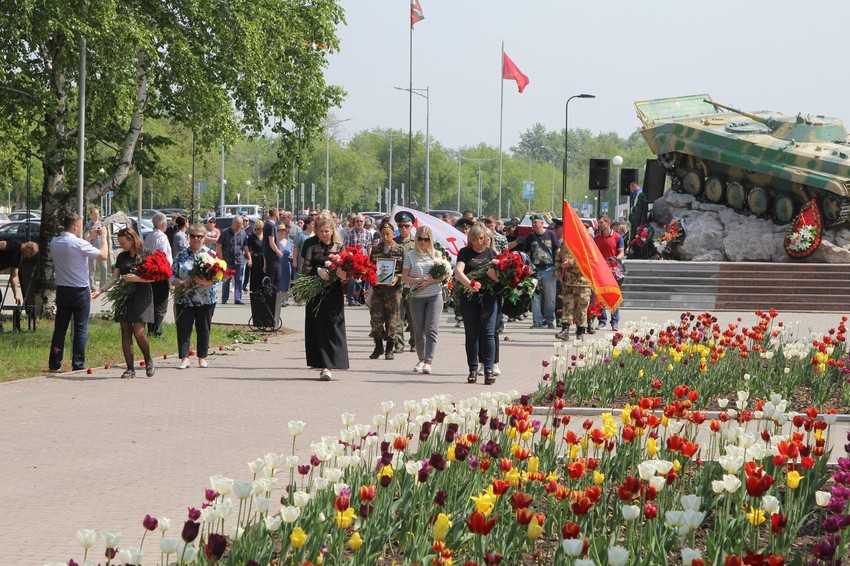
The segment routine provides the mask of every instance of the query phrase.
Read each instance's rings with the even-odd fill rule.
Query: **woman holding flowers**
[[[429,375],[435,351],[440,317],[443,307],[442,285],[451,273],[451,266],[434,247],[434,239],[431,229],[427,226],[421,226],[417,231],[413,249],[405,255],[402,274],[402,282],[410,285],[414,293],[409,305],[418,360],[412,371]]]
[[[145,257],[144,245],[138,234],[133,229],[123,228],[116,233],[117,240],[123,251],[117,256],[111,279],[100,289],[92,294],[92,299],[96,298],[120,281],[133,284],[128,295],[122,301],[114,303],[115,321],[120,323],[123,355],[125,359],[126,369],[120,378],[135,378],[133,337],[144,357],[146,374],[149,378],[155,374],[155,368],[150,353],[149,343],[145,331],[145,324],[153,322],[154,318],[151,282],[131,272],[142,263]]]
[[[393,225],[388,222],[384,222],[379,226],[380,242],[372,247],[370,258],[371,262],[377,264],[379,259],[388,259],[395,260],[395,269],[384,274],[377,280],[378,284],[371,288],[370,309],[371,334],[375,343],[375,348],[369,359],[376,359],[383,353],[388,361],[394,359],[394,348],[395,334],[401,309],[402,295],[402,288],[398,276],[401,272],[402,263],[405,256],[404,245],[395,242],[395,233]]]
[[[305,346],[307,366],[314,368],[321,368],[320,380],[329,381],[332,377],[332,369],[348,369],[349,365],[345,325],[343,284],[347,278],[346,273],[339,269],[333,269],[330,257],[344,250],[333,219],[330,215],[320,215],[316,220],[316,238],[305,241],[303,254],[302,275],[317,275],[329,284],[325,293],[321,293],[306,303],[305,316]]]
[[[174,290],[175,318],[179,354],[181,361],[177,369],[187,369],[189,365],[189,354],[192,329],[194,325],[197,335],[197,355],[200,368],[208,367],[206,359],[208,353],[211,323],[217,299],[215,281],[192,274],[197,258],[202,254],[212,254],[211,250],[204,245],[206,234],[202,224],[194,224],[189,227],[189,248],[178,253],[172,266],[173,274],[171,281]]]
[[[484,367],[485,384],[489,385],[495,383],[494,366],[497,314],[497,301],[494,283],[499,280],[491,264],[497,255],[494,249],[488,247],[489,231],[483,223],[477,223],[468,232],[468,245],[459,251],[454,275],[458,283],[464,287],[460,294],[460,305],[465,331],[465,344],[469,373],[467,379],[468,383],[476,383],[480,351]],[[480,281],[469,277],[484,273]]]

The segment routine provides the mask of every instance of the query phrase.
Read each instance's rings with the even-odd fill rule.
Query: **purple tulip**
[[[182,538],[185,543],[188,544],[192,542],[197,538],[199,531],[200,527],[200,523],[191,520],[187,520],[184,525],[181,535]]]
[[[201,513],[198,509],[194,508],[189,508],[188,511],[188,517],[191,521],[195,521],[199,519],[201,517]]]
[[[144,517],[143,522],[143,526],[146,530],[151,531],[155,531],[158,525],[158,521],[156,518],[152,517],[149,514]]]
[[[205,491],[205,497],[206,501],[211,502],[212,502],[220,495],[216,490],[209,488],[208,487]]]
[[[435,496],[434,501],[435,505],[440,506],[444,505],[447,501],[448,495],[445,491],[439,490]]]

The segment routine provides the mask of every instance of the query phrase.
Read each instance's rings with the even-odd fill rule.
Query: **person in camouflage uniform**
[[[408,343],[411,351],[414,351],[415,345],[412,329],[409,324],[411,319],[408,310],[408,296],[410,289],[408,285],[404,285],[401,298],[402,304],[399,314],[395,332],[395,353],[403,353],[405,350],[405,330],[407,330],[409,337]],[[402,256],[413,249],[415,240],[412,234],[412,227],[414,219],[413,215],[406,211],[400,211],[393,217],[399,230],[399,236],[395,238],[395,242],[404,248]],[[401,270],[400,263],[397,269]]]
[[[563,306],[561,317],[561,330],[555,337],[561,340],[569,339],[570,327],[572,323],[576,325],[575,337],[580,339],[587,331],[588,324],[587,313],[591,295],[591,288],[588,280],[581,272],[567,246],[563,245],[560,250],[559,257],[556,267],[556,279],[561,282],[561,299]]]
[[[406,251],[404,247],[394,241],[395,232],[393,226],[388,223],[382,223],[379,229],[381,240],[372,250],[370,256],[371,261],[376,264],[379,259],[395,259],[396,262],[391,284],[379,284],[374,286],[371,291],[371,303],[370,307],[371,323],[371,335],[375,342],[375,348],[369,359],[377,359],[383,353],[388,360],[394,359],[394,349],[395,335],[402,303],[402,285],[399,278],[402,270],[403,262]]]

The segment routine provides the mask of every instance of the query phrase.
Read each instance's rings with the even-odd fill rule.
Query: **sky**
[[[574,99],[569,106],[569,127],[629,136],[640,124],[635,114],[634,101],[706,93],[715,100],[752,111],[763,110],[834,116],[850,122],[850,73],[848,69],[847,24],[850,19],[850,3],[846,0],[721,0],[698,2],[691,0],[475,0],[419,0],[426,19],[416,24],[413,34],[413,87],[430,89],[430,133],[447,147],[499,143],[501,41],[511,59],[531,81],[521,95],[514,81],[504,81],[503,150],[517,144],[520,134],[538,121],[549,130],[561,130],[565,122],[565,102],[569,96],[581,93],[595,94],[595,100]],[[340,52],[331,55],[326,77],[328,82],[343,87],[348,93],[341,107],[331,110],[336,119],[351,119],[337,129],[343,139],[357,131],[379,127],[408,130],[408,93],[391,88],[409,86],[409,0],[341,0],[347,22],[339,28]],[[426,131],[426,100],[413,96],[413,130]]]

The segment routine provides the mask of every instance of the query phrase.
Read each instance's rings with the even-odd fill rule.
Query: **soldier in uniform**
[[[402,306],[399,313],[395,334],[395,353],[403,353],[405,350],[405,329],[410,336],[408,342],[411,353],[415,348],[415,343],[412,330],[408,324],[411,319],[407,310],[408,303],[407,298],[410,291],[409,286],[405,285],[402,292]],[[414,239],[412,235],[412,229],[414,218],[412,214],[406,211],[400,211],[394,217],[400,235],[394,239],[403,249],[402,259],[405,254],[413,249],[414,245]],[[399,265],[398,270],[402,269]]]
[[[561,248],[556,268],[556,279],[562,282],[561,297],[563,308],[561,318],[561,331],[556,334],[556,338],[562,340],[568,340],[571,325],[576,324],[575,336],[579,339],[586,333],[588,325],[587,312],[590,300],[591,290],[589,282],[579,269],[573,256],[565,244]]]
[[[382,353],[388,361],[394,358],[395,334],[399,323],[402,300],[402,285],[400,281],[400,277],[406,252],[405,247],[394,240],[395,231],[391,223],[382,223],[378,229],[382,239],[377,245],[373,246],[370,256],[371,261],[377,264],[378,259],[392,259],[396,260],[394,272],[390,279],[390,283],[375,285],[372,289],[370,310],[371,320],[371,335],[375,342],[375,348],[369,359],[377,359]]]

